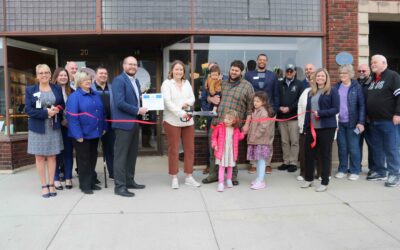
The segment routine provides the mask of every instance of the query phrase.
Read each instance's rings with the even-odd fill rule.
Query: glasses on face
[[[366,73],[366,70],[358,70],[358,73]]]

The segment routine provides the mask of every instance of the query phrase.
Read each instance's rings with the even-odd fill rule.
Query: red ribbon
[[[117,120],[109,119],[105,119],[106,122],[112,122],[129,123],[135,123],[144,124],[153,125],[157,123],[155,122],[150,122],[141,120],[133,119],[125,119]],[[67,111],[65,112],[74,117],[80,116],[84,116],[84,115],[95,119],[99,119],[98,118],[89,113],[85,112],[79,113],[74,113]]]

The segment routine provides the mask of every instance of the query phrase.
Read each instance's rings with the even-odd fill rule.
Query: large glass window
[[[258,54],[262,53],[267,54],[269,58],[267,68],[273,70],[278,68],[284,69],[285,65],[290,63],[297,65],[297,75],[298,79],[304,79],[304,74],[303,69],[306,63],[312,63],[318,67],[322,66],[322,38],[294,37],[260,37],[238,36],[194,36],[193,52],[195,95],[200,93],[204,77],[203,70],[204,64],[213,60],[218,63],[223,74],[227,76],[229,72],[230,65],[233,60],[242,60],[246,66],[250,60],[256,60]],[[164,50],[164,76],[167,76],[170,64],[174,60],[178,59],[183,61],[187,68],[187,77],[190,78],[190,66],[191,58],[190,53],[191,47],[190,38],[167,47]],[[200,110],[200,103],[197,99],[195,109]]]
[[[47,64],[53,72],[56,66],[56,55],[57,51],[54,49],[15,40],[7,39],[8,68],[9,76],[9,87],[8,91],[10,98],[9,115],[10,113],[10,134],[19,134],[28,132],[27,123],[27,116],[25,112],[25,92],[26,86],[37,83],[35,68],[37,64]]]
[[[5,99],[5,95],[4,76],[4,55],[3,40],[0,36],[0,134],[2,134],[4,130],[5,126],[6,114]]]

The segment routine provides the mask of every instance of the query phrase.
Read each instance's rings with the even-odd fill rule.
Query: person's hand
[[[186,113],[182,116],[182,119],[189,119],[190,115],[189,117],[188,113],[184,112]]]
[[[61,125],[65,127],[68,127],[68,122],[65,118],[63,121],[62,119]]]
[[[213,147],[214,151],[218,151],[218,146],[216,145]]]
[[[220,101],[220,96],[218,95],[216,95],[212,97],[211,96],[207,97],[208,102],[213,104],[215,105],[219,105]]]
[[[400,123],[400,116],[398,115],[394,115],[393,117],[393,121],[394,125],[399,125]]]
[[[53,117],[54,116],[58,113],[58,109],[56,110],[53,108],[47,108],[48,114],[49,117]]]
[[[190,107],[191,106],[186,103],[183,103],[182,108],[182,109],[186,109]]]
[[[139,108],[139,114],[142,115],[146,114],[148,111],[148,109],[143,107]]]
[[[364,130],[365,130],[364,125],[360,124],[357,124],[356,127],[356,129],[357,127],[361,134]]]
[[[288,113],[289,112],[289,108],[287,107],[280,107],[280,111],[283,113]]]
[[[246,135],[248,133],[249,129],[249,124],[245,124],[242,128],[242,132]]]
[[[76,139],[78,141],[76,142],[82,143],[84,139],[82,138]]]
[[[102,135],[106,134],[106,130],[103,130],[103,131]]]
[[[319,116],[317,111],[312,112],[314,113],[315,118],[319,118]]]

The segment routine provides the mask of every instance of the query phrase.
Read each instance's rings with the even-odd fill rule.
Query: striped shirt
[[[212,119],[212,124],[216,126],[219,122],[223,122],[225,113],[230,110],[234,110],[238,112],[239,118],[242,122],[241,123],[241,127],[244,123],[244,120],[246,120],[247,115],[251,115],[253,106],[252,99],[254,92],[253,86],[243,78],[242,78],[237,81],[231,82],[228,80],[223,81],[222,85],[221,96],[221,101],[219,105],[217,110],[218,116]]]

